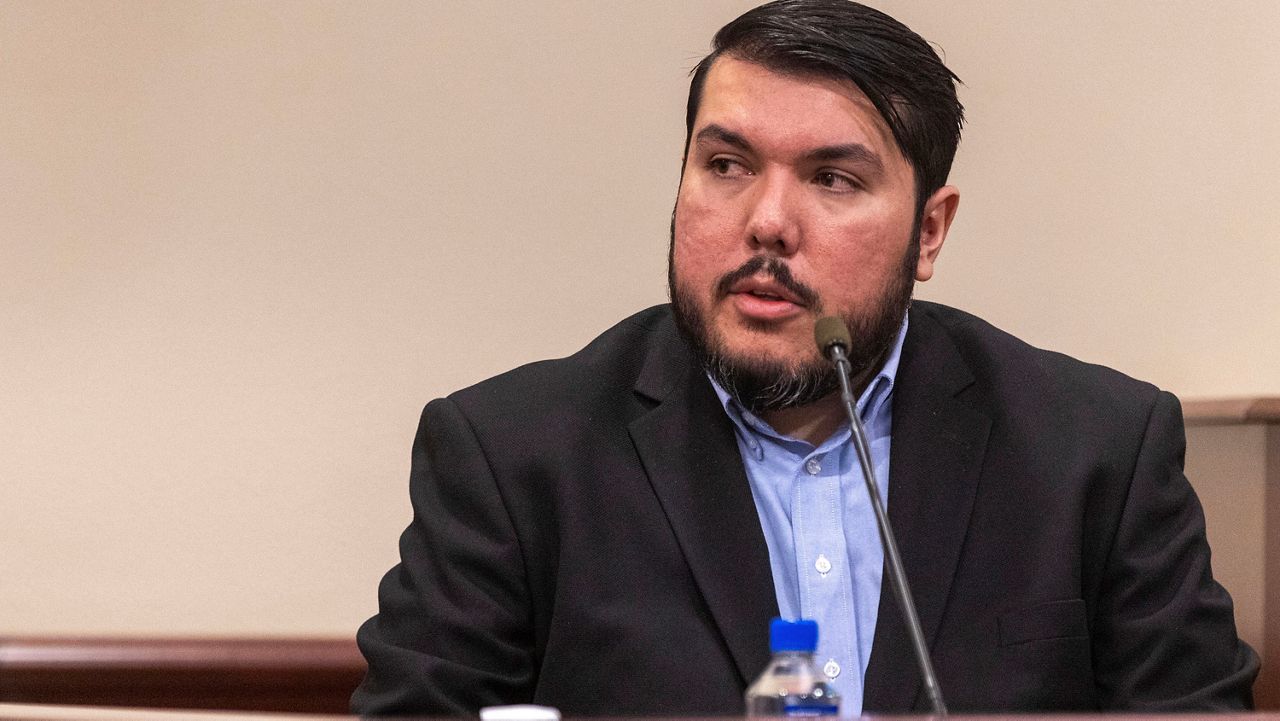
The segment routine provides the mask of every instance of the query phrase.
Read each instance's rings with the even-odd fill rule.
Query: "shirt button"
[[[817,458],[810,458],[805,464],[806,471],[811,475],[816,475],[822,470],[822,466],[820,462]]]
[[[823,671],[829,679],[835,679],[840,674],[841,669],[838,663],[833,659],[829,659],[823,667]]]
[[[815,569],[821,574],[825,576],[832,568],[831,562],[823,555],[819,555],[815,562]]]

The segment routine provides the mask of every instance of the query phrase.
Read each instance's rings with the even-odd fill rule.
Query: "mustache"
[[[723,276],[716,285],[717,298],[725,298],[735,284],[763,272],[770,276],[773,280],[800,299],[805,306],[816,311],[822,310],[817,292],[803,283],[795,279],[788,266],[778,259],[758,255],[753,257],[741,266]]]

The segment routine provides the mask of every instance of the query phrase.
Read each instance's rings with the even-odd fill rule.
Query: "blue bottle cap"
[[[818,638],[818,627],[816,621],[805,619],[790,621],[776,618],[771,621],[770,630],[770,640],[771,652],[795,651],[812,653],[816,650]]]

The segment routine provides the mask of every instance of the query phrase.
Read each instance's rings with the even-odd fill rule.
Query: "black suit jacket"
[[[768,662],[768,620],[778,613],[766,545],[728,418],[663,306],[628,318],[571,358],[528,365],[427,405],[415,444],[410,490],[415,516],[401,540],[401,560],[380,585],[380,611],[357,634],[371,670],[352,700],[360,714],[473,714],[483,705],[536,701],[575,715],[737,714],[744,689]],[[1223,709],[1248,706],[1258,658],[1236,636],[1230,597],[1212,578],[1200,506],[1182,472],[1183,430],[1176,398],[1115,372],[1031,347],[960,311],[918,301],[914,304],[895,386],[888,507],[943,691],[952,710]],[[865,710],[884,712],[926,708],[907,636],[886,582],[865,684]]]

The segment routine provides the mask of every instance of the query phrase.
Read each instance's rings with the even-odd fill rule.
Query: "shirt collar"
[[[908,315],[904,317],[889,353],[877,374],[858,398],[856,408],[860,418],[866,424],[871,418],[888,412],[888,402],[892,395],[908,325]],[[767,436],[784,442],[799,442],[798,440],[778,433],[765,421],[744,408],[734,399],[708,374],[712,386],[727,414],[741,432],[748,435]],[[824,445],[842,439],[849,431],[846,422]]]

